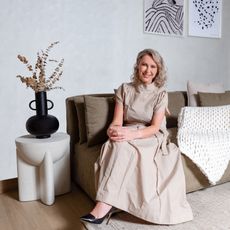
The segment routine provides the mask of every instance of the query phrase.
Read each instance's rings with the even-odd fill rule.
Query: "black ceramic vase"
[[[58,120],[55,116],[49,115],[48,114],[48,110],[52,109],[53,107],[53,102],[49,100],[47,100],[46,91],[43,91],[35,93],[35,100],[31,101],[29,104],[30,109],[35,110],[36,110],[36,115],[29,118],[26,123],[26,128],[29,133],[33,135],[37,138],[49,138],[51,134],[55,133],[58,129],[59,128],[59,124]],[[35,102],[35,104],[36,108],[33,108],[31,104]],[[47,104],[48,102],[52,105],[48,108]]]

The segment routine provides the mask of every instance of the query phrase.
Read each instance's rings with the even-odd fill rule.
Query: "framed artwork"
[[[221,22],[222,4],[222,0],[189,0],[189,35],[192,36],[207,37],[216,38],[220,38],[221,36]]]
[[[170,35],[176,35],[180,36],[183,35],[184,27],[184,0],[144,0],[144,32],[149,33],[155,34]]]

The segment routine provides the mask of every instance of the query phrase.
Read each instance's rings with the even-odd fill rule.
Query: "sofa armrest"
[[[68,97],[66,100],[66,116],[67,132],[70,136],[70,152],[73,153],[74,153],[74,147],[75,143],[79,140],[78,126],[78,122],[77,113],[74,101],[74,97]]]

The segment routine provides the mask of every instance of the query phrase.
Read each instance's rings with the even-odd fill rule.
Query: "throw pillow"
[[[219,93],[224,93],[225,91],[223,85],[220,83],[205,84],[201,84],[195,83],[188,81],[187,86],[188,104],[188,106],[199,106],[198,95],[197,93],[200,92]]]
[[[167,128],[176,127],[177,125],[178,114],[179,114],[182,107],[186,106],[186,100],[184,94],[186,94],[182,92],[178,92],[174,91],[176,92],[168,92],[168,108],[170,113],[171,114],[167,115]]]
[[[108,139],[107,134],[107,129],[113,118],[114,106],[115,102],[114,101],[114,97],[104,97],[88,96],[84,96],[85,104],[85,116],[86,122],[87,138],[87,142],[88,146],[91,146],[105,142]]]
[[[200,104],[202,106],[215,106],[230,105],[230,92],[220,93],[208,93],[198,92]]]

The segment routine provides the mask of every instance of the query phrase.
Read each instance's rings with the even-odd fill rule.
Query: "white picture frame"
[[[184,34],[184,0],[144,0],[144,32],[152,34],[169,35],[183,36]]]
[[[188,24],[189,24],[188,35],[191,36],[205,37],[214,38],[221,38],[221,30],[222,4],[222,0],[189,0],[189,10],[188,8],[189,13]]]

